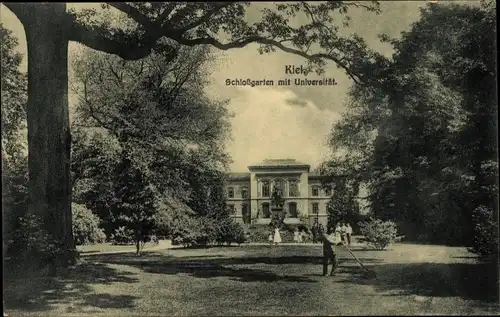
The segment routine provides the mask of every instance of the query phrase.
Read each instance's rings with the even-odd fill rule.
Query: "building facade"
[[[301,223],[310,227],[316,222],[326,227],[327,221],[327,207],[331,196],[331,192],[322,188],[322,181],[328,180],[325,177],[310,171],[310,165],[291,159],[268,159],[259,164],[248,166],[249,173],[229,173],[226,189],[227,204],[231,211],[234,218],[239,222],[245,224],[260,224],[267,225],[271,220],[271,194],[277,187],[284,201],[283,210],[285,214],[285,223],[296,224]]]

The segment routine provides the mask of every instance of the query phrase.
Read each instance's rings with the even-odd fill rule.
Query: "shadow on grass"
[[[368,267],[377,273],[377,278],[369,280],[363,278],[363,270],[354,259],[347,255],[342,255],[339,259],[338,273],[350,277],[342,283],[371,285],[379,292],[396,293],[400,295],[415,295],[437,297],[459,297],[464,299],[477,300],[488,303],[498,302],[498,271],[496,265],[489,263],[453,263],[449,264],[439,263],[387,264],[382,259],[367,257],[360,257],[361,261]],[[259,281],[264,282],[279,281],[302,282],[315,282],[314,276],[306,273],[311,268],[305,268],[304,274],[297,276],[286,276],[286,265],[318,265],[318,270],[322,263],[322,257],[313,255],[303,256],[281,254],[272,256],[218,257],[214,258],[193,256],[180,258],[162,258],[152,255],[139,260],[135,257],[124,258],[112,255],[102,258],[102,262],[129,265],[137,267],[147,272],[165,274],[178,274],[182,273],[201,278],[226,277],[241,281]],[[278,275],[274,273],[266,271],[251,269],[251,265],[261,265],[283,265],[283,274]]]
[[[92,256],[92,259],[103,263],[112,264],[126,265],[141,269],[145,272],[150,273],[173,275],[180,274],[186,274],[198,278],[209,278],[228,277],[234,280],[245,282],[274,282],[279,281],[296,282],[315,283],[316,281],[303,276],[279,275],[269,271],[246,268],[237,268],[229,267],[226,265],[267,264],[302,263],[311,261],[312,257],[287,257],[272,258],[268,257],[222,258],[215,256],[208,258],[204,256],[198,256],[178,258],[161,256],[161,254],[149,253],[139,257],[128,254],[120,254],[98,255]]]
[[[355,283],[367,285],[373,285],[378,292],[387,292],[398,291],[395,296],[406,295],[413,295],[437,297],[460,297],[464,299],[477,300],[493,303],[498,301],[498,273],[497,269],[494,265],[487,263],[464,264],[464,263],[445,264],[439,263],[417,263],[413,264],[383,264],[370,266],[377,274],[376,279],[368,280],[362,278],[363,271],[358,267],[344,267],[340,268],[341,272],[351,273],[353,278],[339,282],[352,284]]]
[[[27,272],[24,276],[18,274],[10,273],[4,274],[4,301],[7,309],[14,309],[24,311],[46,311],[51,309],[53,305],[62,304],[71,304],[76,306],[76,313],[81,307],[112,308],[124,308],[133,307],[136,297],[132,296],[115,295],[107,294],[95,294],[90,285],[95,284],[134,283],[138,281],[131,273],[124,272],[120,272],[103,264],[97,263],[83,263],[59,273],[57,276],[49,276]]]
[[[190,256],[179,258],[171,257],[167,257],[159,253],[149,253],[139,257],[129,254],[91,255],[92,259],[103,263],[123,265],[131,266],[142,270],[148,273],[165,274],[169,275],[186,274],[198,278],[209,278],[228,277],[234,280],[245,282],[273,282],[280,281],[314,283],[318,281],[311,279],[304,275],[300,276],[283,274],[277,274],[273,272],[260,269],[249,268],[248,265],[280,265],[299,264],[309,265],[311,264],[321,266],[323,257],[317,256],[265,256],[231,257],[222,257],[219,255],[208,256],[204,255],[196,256]],[[361,260],[367,263],[380,263],[381,260],[372,258],[365,258]],[[353,259],[341,259],[341,263],[348,262],[353,262]],[[237,267],[241,265],[246,267]]]

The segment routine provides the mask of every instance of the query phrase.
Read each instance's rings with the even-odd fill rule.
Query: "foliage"
[[[210,58],[205,48],[191,49],[178,47],[178,56],[174,60],[165,52],[157,51],[144,60],[133,62],[124,61],[115,56],[86,52],[73,63],[74,76],[73,87],[80,98],[74,125],[73,153],[72,171],[75,188],[75,197],[102,218],[104,227],[108,235],[122,225],[135,231],[136,240],[154,231],[167,235],[171,233],[173,217],[177,209],[194,211],[198,216],[217,217],[228,216],[223,195],[224,179],[222,170],[227,166],[228,158],[223,144],[229,133],[228,113],[223,102],[211,101],[203,91],[206,61]]]
[[[42,229],[40,217],[30,214],[26,214],[17,218],[17,230],[9,234],[9,239],[7,242],[7,247],[6,254],[9,260],[7,263],[8,266],[12,265],[17,267],[17,269],[32,270],[38,270],[47,266],[51,261],[53,257],[56,257],[60,249],[60,243],[53,241],[47,233]]]
[[[233,243],[240,244],[246,242],[246,236],[242,226],[229,217],[226,217],[218,219],[201,216],[194,216],[186,214],[177,214],[171,226],[171,237],[174,245],[182,245],[186,247],[191,246],[207,246],[214,243],[220,245],[225,244],[229,245]]]
[[[245,233],[243,227],[232,219],[230,218],[225,218],[220,221],[215,221],[216,229],[215,242],[219,244],[223,244],[225,243],[229,245],[232,243],[237,243],[238,245],[246,241]]]
[[[23,56],[15,50],[18,44],[18,39],[13,36],[11,31],[7,29],[0,22],[0,42],[2,43],[1,56],[1,85],[2,89],[1,100],[2,105],[1,110],[1,120],[2,148],[11,155],[18,152],[20,147],[24,145],[20,140],[22,136],[21,132],[26,128],[26,113],[27,91],[27,78],[26,74],[21,73],[19,69]]]
[[[192,217],[185,215],[180,215],[174,219],[171,238],[174,245],[181,245],[186,247],[193,246],[207,246],[213,236],[213,228],[210,223],[204,222],[204,218]]]
[[[478,241],[474,228],[481,217],[472,218],[473,212],[479,205],[498,211],[496,200],[498,189],[496,177],[498,170],[496,143],[496,92],[495,38],[490,31],[494,29],[493,9],[451,4],[430,4],[421,11],[421,18],[398,40],[381,37],[395,47],[392,59],[375,61],[370,69],[371,74],[378,79],[368,86],[355,85],[352,90],[348,110],[332,130],[330,145],[338,154],[324,164],[330,172],[367,185],[371,211],[378,219],[395,221],[404,234],[410,238],[438,243],[470,245]]]
[[[328,214],[327,231],[335,228],[339,222],[346,222],[353,223],[359,213],[359,205],[356,199],[358,192],[358,187],[354,187],[343,179],[338,179],[335,183],[332,196],[328,204]]]
[[[474,241],[473,246],[469,249],[475,253],[485,257],[492,256],[494,257],[498,255],[498,222],[494,218],[494,211],[484,206],[480,206],[474,210],[473,214],[475,226],[474,229]]]
[[[99,228],[100,221],[99,217],[94,214],[88,209],[83,205],[72,203],[72,210],[73,218],[72,222],[73,226],[73,234],[75,239],[75,243],[78,245],[101,243],[105,242],[106,236],[103,229]]]
[[[39,216],[28,213],[28,158],[26,154],[26,140],[24,132],[26,127],[27,77],[18,70],[22,60],[22,55],[14,50],[18,44],[18,39],[12,36],[12,32],[6,29],[0,23],[0,32],[2,47],[1,53],[2,119],[1,129],[2,135],[2,217],[4,226],[3,237],[4,256],[10,259],[10,263],[20,266],[32,266],[31,269],[38,269],[44,266],[57,252],[58,243],[51,240],[47,233],[40,228],[42,221]]]
[[[372,220],[360,223],[359,224],[361,234],[365,237],[359,239],[360,242],[364,242],[374,246],[377,249],[382,250],[391,244],[400,239],[397,235],[397,231],[396,224],[391,221],[383,221],[379,219],[372,219]]]
[[[364,80],[360,76],[369,65],[367,61],[380,59],[381,55],[371,51],[358,35],[344,36],[336,23],[343,16],[342,24],[348,26],[350,18],[347,14],[350,7],[360,8],[379,13],[378,2],[364,3],[336,1],[317,4],[302,2],[290,4],[279,3],[260,9],[261,17],[251,24],[247,20],[246,10],[250,3],[242,2],[212,3],[208,2],[194,3],[167,2],[163,3],[107,3],[102,6],[103,11],[101,17],[94,9],[68,10],[65,3],[35,4],[6,3],[2,4],[14,13],[24,26],[28,47],[34,46],[44,53],[30,54],[29,67],[36,71],[29,78],[30,86],[39,88],[30,91],[28,98],[29,126],[29,150],[31,155],[30,174],[38,173],[35,166],[66,164],[70,158],[71,143],[67,128],[69,124],[66,79],[68,41],[75,41],[98,51],[117,55],[127,60],[140,60],[154,52],[164,52],[165,61],[171,61],[179,56],[178,47],[210,45],[222,50],[244,47],[251,43],[258,43],[260,53],[271,52],[278,48],[286,52],[304,57],[321,73],[327,61],[332,61],[357,82]],[[50,235],[63,240],[65,250],[74,248],[71,232],[70,200],[71,196],[70,171],[66,169],[54,169],[44,181],[29,183],[33,201],[41,210]],[[123,124],[126,128],[117,136],[122,140],[137,132],[129,125],[125,114],[125,120],[101,120],[101,125]],[[40,151],[41,144],[51,144],[51,137],[65,135],[60,147],[47,148],[45,153]],[[134,109],[134,104],[151,105],[140,97],[123,102],[126,112]],[[171,175],[162,179],[172,180],[177,173],[171,165],[158,159],[161,155],[154,160],[161,166],[168,166]],[[300,27],[294,27],[292,19],[301,13],[306,18]],[[186,125],[175,126],[172,131],[181,131],[195,125],[190,122]],[[163,118],[153,111],[146,111],[148,119]],[[108,108],[103,104],[97,104],[95,109],[114,110],[122,107]],[[207,156],[218,148],[213,144],[204,151]],[[45,133],[38,125],[51,125],[50,133]],[[118,17],[106,11],[112,8],[122,13]],[[211,137],[211,129],[197,135]],[[51,76],[55,68],[61,72],[61,76]],[[223,43],[217,37],[222,34],[229,42]],[[49,64],[46,59],[38,58],[42,56],[53,56]],[[50,223],[53,217],[60,217],[59,221]],[[181,105],[188,109],[191,100]],[[112,94],[117,87],[105,90]],[[218,127],[214,123],[202,127]],[[117,80],[121,73],[112,73]],[[96,67],[96,73],[106,68]],[[50,77],[54,80],[50,83],[44,79]],[[156,130],[150,127],[146,135]],[[175,152],[173,148],[162,154]],[[136,149],[139,154],[144,149]],[[76,260],[70,257],[63,260]],[[140,85],[145,81],[137,80]],[[161,75],[166,69],[160,69]]]
[[[111,243],[115,245],[122,245],[133,244],[135,241],[135,234],[134,230],[130,229],[125,226],[121,226],[117,228],[116,228],[112,234],[111,233],[110,239]]]

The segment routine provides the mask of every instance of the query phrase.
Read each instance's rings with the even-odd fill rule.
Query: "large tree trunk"
[[[27,110],[29,162],[29,211],[43,218],[43,227],[53,240],[59,243],[60,250],[54,258],[54,264],[65,266],[76,261],[76,252],[72,232],[71,196],[70,179],[70,155],[71,137],[69,125],[68,92],[68,35],[64,20],[66,13],[66,4],[60,3],[36,4],[28,5],[26,14],[22,20],[26,33],[28,52],[28,103]]]

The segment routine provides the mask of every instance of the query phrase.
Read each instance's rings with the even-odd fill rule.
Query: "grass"
[[[139,258],[132,253],[84,254],[80,264],[55,278],[28,276],[5,278],[5,301],[9,316],[136,316],[237,315],[410,315],[437,314],[498,315],[498,294],[494,292],[496,267],[479,263],[462,248],[400,244],[389,251],[377,251],[355,250],[358,257],[370,268],[377,272],[377,278],[372,280],[362,279],[360,267],[345,250],[339,249],[340,266],[335,277],[321,277],[321,246],[247,246],[226,248],[151,250]]]

